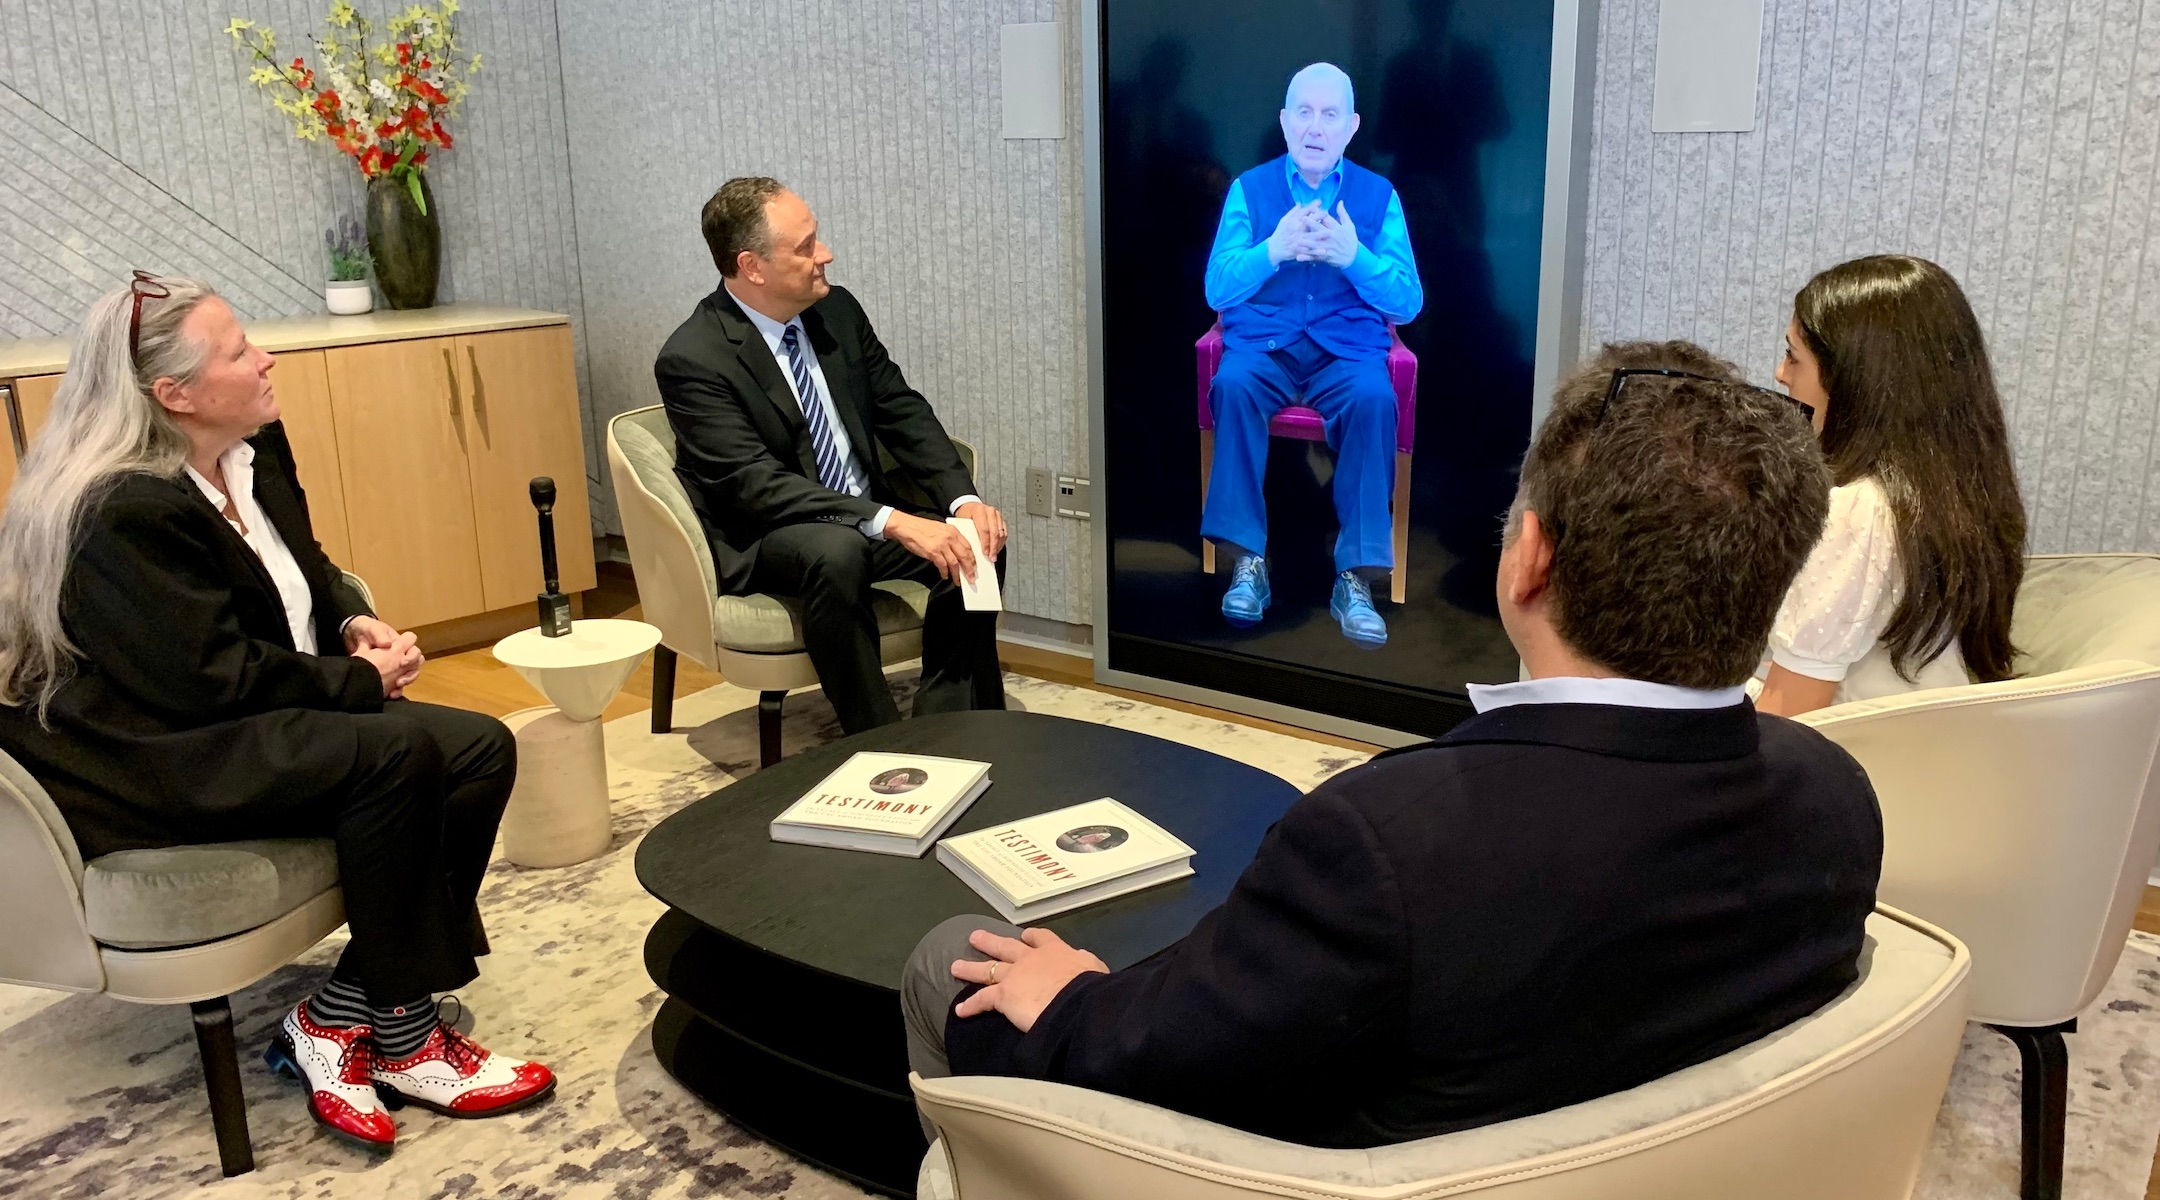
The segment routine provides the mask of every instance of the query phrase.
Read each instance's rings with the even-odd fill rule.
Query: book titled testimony
[[[1012,922],[1022,924],[1192,874],[1192,848],[1141,815],[1111,798],[1101,799],[938,842],[938,859]]]
[[[776,841],[920,857],[990,784],[990,763],[924,755],[863,752],[855,755],[772,821],[769,835]]]

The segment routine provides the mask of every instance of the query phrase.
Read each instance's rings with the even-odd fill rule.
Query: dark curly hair
[[[1737,368],[1690,342],[1614,343],[1565,378],[1525,460],[1507,538],[1517,536],[1523,509],[1534,510],[1553,540],[1549,587],[1555,630],[1576,653],[1630,678],[1698,688],[1730,687],[1746,681],[1759,664],[1781,601],[1820,535],[1827,516],[1830,474],[1803,412],[1786,397],[1746,386]],[[1708,379],[1635,376],[1608,410],[1603,402],[1616,371],[1627,367],[1685,371]]]

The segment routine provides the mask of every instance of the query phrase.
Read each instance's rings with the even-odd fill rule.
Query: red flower
[[[416,167],[424,166],[428,156],[426,151],[418,151],[414,156],[412,160],[412,165]]]
[[[420,105],[414,104],[409,108],[401,122],[404,128],[410,130],[417,130],[425,127],[429,122],[428,114]]]
[[[382,148],[378,145],[369,147],[359,160],[359,164],[364,176],[372,178],[382,171],[384,154]]]
[[[408,43],[398,43],[396,46],[397,60],[401,65],[408,64],[411,60],[412,46]]]
[[[433,125],[432,131],[435,141],[445,150],[452,148],[452,139],[445,129],[438,122]]]

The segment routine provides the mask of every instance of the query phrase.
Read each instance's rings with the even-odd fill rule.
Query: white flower
[[[369,80],[368,88],[369,94],[376,100],[385,105],[393,104],[395,99],[393,92],[385,82],[379,79]]]

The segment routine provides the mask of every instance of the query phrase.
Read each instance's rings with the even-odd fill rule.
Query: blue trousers
[[[1305,336],[1280,349],[1265,351],[1226,348],[1210,389],[1217,430],[1212,469],[1202,520],[1201,535],[1258,554],[1266,554],[1267,524],[1263,491],[1271,418],[1288,404],[1303,404],[1316,410],[1323,419],[1327,444],[1337,458],[1332,494],[1340,528],[1334,554],[1336,570],[1393,567],[1391,500],[1397,436],[1397,405],[1384,360],[1339,359]]]

